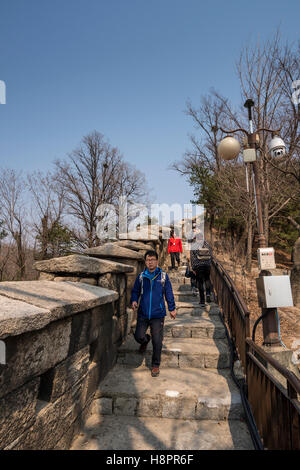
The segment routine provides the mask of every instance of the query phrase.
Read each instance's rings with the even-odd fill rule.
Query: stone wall
[[[5,361],[0,358],[0,449],[26,450],[51,449],[68,449],[74,435],[78,433],[87,415],[99,384],[116,362],[118,348],[126,338],[136,319],[128,304],[131,287],[136,276],[144,267],[144,255],[147,249],[155,248],[159,255],[160,266],[164,265],[167,240],[146,242],[128,240],[103,247],[105,255],[99,249],[97,254],[72,255],[35,263],[35,267],[40,273],[40,279],[36,281],[0,282],[0,342],[5,351]]]

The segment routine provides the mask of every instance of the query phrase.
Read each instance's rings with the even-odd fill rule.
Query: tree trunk
[[[290,276],[292,291],[294,306],[299,307],[300,307],[300,235],[293,248],[292,256],[293,266],[291,273],[291,278]]]
[[[16,242],[17,248],[17,265],[19,269],[17,275],[17,280],[23,280],[25,276],[25,252],[23,247],[22,238],[21,232],[15,232],[14,231],[13,236]]]
[[[253,237],[253,232],[252,215],[250,211],[248,212],[250,212],[248,221],[247,226],[248,231],[247,240],[246,262],[246,270],[247,272],[251,272],[252,264],[252,257]]]

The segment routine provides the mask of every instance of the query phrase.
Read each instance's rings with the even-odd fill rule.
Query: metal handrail
[[[248,399],[261,436],[264,442],[265,448],[272,449],[300,449],[300,404],[299,400],[300,392],[300,381],[294,373],[285,367],[269,353],[252,341],[250,337],[250,313],[235,284],[226,270],[214,257],[212,263],[211,277],[215,282],[214,286],[219,300],[223,301],[225,305],[220,305],[223,315],[226,314],[234,342],[244,368],[248,393]],[[275,378],[274,373],[265,366],[262,361],[269,365],[286,379],[286,388]]]
[[[300,395],[300,381],[296,375],[291,371],[285,367],[277,360],[268,353],[262,348],[255,343],[249,338],[247,338],[246,343],[257,352],[258,352],[261,357],[267,362],[273,366],[287,381],[290,386],[292,386],[296,393]]]

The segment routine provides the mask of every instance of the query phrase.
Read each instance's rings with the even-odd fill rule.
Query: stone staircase
[[[119,350],[117,363],[101,383],[93,401],[89,416],[81,433],[73,442],[71,449],[82,450],[236,450],[254,449],[245,420],[239,391],[230,375],[230,353],[223,324],[220,318],[218,306],[212,303],[200,309],[198,297],[193,294],[190,288],[190,281],[184,277],[185,267],[169,272],[175,297],[178,317],[173,321],[168,314],[165,320],[164,336],[160,375],[153,379],[150,374],[151,366],[152,346],[150,341],[146,353],[142,356],[138,351],[138,345],[131,334]]]

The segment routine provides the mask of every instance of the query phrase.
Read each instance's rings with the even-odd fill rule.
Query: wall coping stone
[[[143,250],[153,250],[153,246],[151,244],[143,243],[139,241],[127,240],[119,240],[111,243],[113,243],[113,244],[136,251]]]
[[[84,252],[85,254],[94,256],[95,257],[109,257],[122,258],[139,260],[143,260],[144,258],[142,254],[136,251],[127,248],[121,247],[115,244],[111,243],[104,244],[106,245],[85,249]]]
[[[69,255],[67,256],[54,258],[36,262],[33,266],[36,270],[49,273],[66,273],[79,274],[81,273],[88,274],[123,273],[132,272],[133,268],[132,266],[116,262],[97,258],[84,255]]]
[[[119,298],[119,294],[115,291],[100,287],[82,283],[72,282],[57,282],[42,280],[35,281],[9,281],[0,283],[0,339],[9,336],[13,336],[30,331],[40,329],[52,322],[95,307],[112,302]]]

